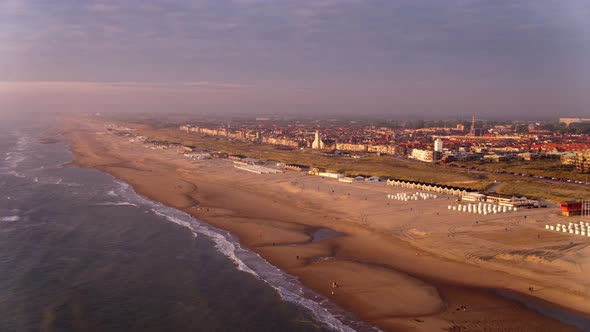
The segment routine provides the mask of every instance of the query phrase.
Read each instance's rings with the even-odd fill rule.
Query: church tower
[[[324,145],[320,138],[319,133],[320,132],[316,130],[315,134],[315,138],[312,144],[312,149],[323,149],[324,147]]]
[[[475,125],[475,118],[473,115],[472,120],[470,131],[468,135],[469,136],[476,136]]]

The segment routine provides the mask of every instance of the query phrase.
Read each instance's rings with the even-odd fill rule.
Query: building
[[[476,136],[475,119],[474,115],[472,118],[472,120],[470,130],[468,134],[466,135],[471,136]]]
[[[356,176],[358,177],[342,177],[338,179],[338,181],[348,183],[360,182],[364,182],[365,180],[365,178],[361,176]]]
[[[538,155],[536,154],[531,154],[530,152],[526,152],[524,153],[519,153],[516,155],[518,159],[524,160],[526,161],[530,161],[533,159],[537,159]]]
[[[308,172],[310,169],[310,167],[304,165],[296,164],[286,164],[284,167],[285,169],[290,170],[297,171],[302,172],[300,171]]]
[[[390,151],[390,146],[384,145],[367,145],[367,152],[381,154],[391,154]]]
[[[441,139],[439,138],[437,138],[434,143],[434,151],[437,152],[443,152],[443,143]]]
[[[411,153],[410,157],[417,160],[427,162],[432,162],[434,157],[433,151],[429,150],[413,149]]]
[[[576,157],[577,157],[576,153],[570,152],[569,153],[565,152],[567,153],[562,153],[559,155],[561,164],[564,165],[575,165],[576,163]]]
[[[312,144],[312,149],[322,149],[324,148],[324,144],[320,138],[319,133],[320,132],[316,130],[315,134],[315,138]]]
[[[507,155],[502,155],[493,154],[489,155],[484,155],[482,159],[485,161],[490,162],[497,162],[506,161],[510,159]]]
[[[559,121],[560,123],[564,123],[568,126],[573,123],[590,123],[590,118],[560,118]]]
[[[368,152],[368,147],[366,144],[362,144],[342,143],[336,143],[336,149],[339,150],[343,151],[362,152]],[[370,152],[374,152],[376,151],[372,151]]]
[[[562,213],[563,216],[569,216],[580,215],[582,211],[582,202],[578,201],[567,201],[565,202],[561,202],[560,205],[560,209]]]
[[[489,203],[497,204],[501,206],[517,207],[522,206],[533,206],[537,201],[530,200],[525,197],[518,197],[510,195],[506,195],[494,193],[489,193],[486,197],[485,201]]]
[[[282,146],[295,148],[299,147],[299,142],[296,141],[291,139],[286,138],[266,137],[262,137],[262,139],[261,143],[265,144],[278,145]]]
[[[460,196],[464,196],[468,194],[467,190],[463,188],[433,184],[424,183],[404,180],[396,179],[388,179],[386,183],[388,186],[392,186],[411,189],[414,190],[420,190],[434,192],[449,195]]]
[[[467,194],[462,196],[462,200],[466,201],[481,202],[485,202],[487,196],[478,192],[468,192]]]
[[[590,173],[590,151],[584,151],[586,152],[582,152],[576,153],[575,164],[576,169],[578,172],[585,173]]]
[[[443,157],[443,143],[441,139],[439,138],[437,138],[434,143],[433,160],[438,161],[442,159]]]
[[[323,177],[339,179],[344,177],[344,175],[339,173],[329,172],[319,172],[317,175],[321,177]]]

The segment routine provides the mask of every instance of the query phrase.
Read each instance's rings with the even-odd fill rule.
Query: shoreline
[[[351,313],[342,309],[331,302],[325,303],[328,299],[301,284],[296,278],[277,268],[251,250],[242,246],[236,236],[228,231],[216,227],[196,218],[183,210],[165,205],[139,193],[129,184],[114,176],[99,170],[101,172],[112,177],[115,182],[124,186],[125,193],[130,190],[132,194],[131,201],[137,201],[135,196],[139,197],[139,204],[152,206],[153,213],[175,224],[197,236],[204,236],[214,244],[217,252],[232,261],[237,271],[252,275],[272,288],[281,301],[290,302],[307,311],[317,323],[332,330],[341,330],[345,327],[353,328],[358,331],[374,331],[373,327],[360,320]],[[226,251],[225,244],[234,249]],[[277,277],[275,270],[279,270],[281,274]],[[221,244],[225,249],[216,247]],[[279,278],[280,282],[276,282],[275,278]],[[73,163],[71,166],[79,167]],[[302,291],[300,295],[296,290]],[[183,217],[189,217],[188,221]]]
[[[590,317],[582,312],[575,311],[559,305],[522,293],[515,292],[510,290],[493,288],[473,288],[474,291],[486,293],[493,293],[514,302],[520,303],[545,316],[554,318],[555,315],[564,316],[568,316],[569,319],[559,320],[565,323],[576,326],[578,325],[570,323],[572,319],[579,319],[585,316],[590,319]],[[315,239],[313,233],[319,230],[326,230],[339,233],[326,239],[341,236],[346,236],[347,234],[341,233],[326,227],[309,226],[301,223],[300,225],[309,229],[304,232],[309,237],[308,241],[289,243],[284,243],[276,244],[276,247],[285,246],[294,246],[305,245],[324,240],[323,238],[318,240]],[[472,288],[467,285],[461,284],[454,285],[445,283],[438,280],[421,277],[420,280],[425,280],[434,285],[440,287],[444,285],[448,287],[467,288]],[[350,262],[374,266],[380,268],[393,270],[396,273],[407,275],[413,278],[418,278],[413,275],[409,275],[405,272],[395,270],[388,266],[372,264],[371,262],[351,261]],[[314,260],[338,260],[333,256],[327,256],[325,257],[315,257]],[[194,208],[200,204],[198,202],[187,208]],[[74,162],[68,165],[81,167]],[[545,311],[552,311],[553,315],[546,314]],[[121,179],[115,178],[120,181],[132,186]],[[353,319],[359,319],[350,313]],[[404,318],[410,318],[415,316],[410,315]],[[187,212],[192,218],[196,217]],[[342,262],[347,260],[337,259]],[[362,324],[364,322],[360,321],[358,323]],[[405,316],[398,316],[403,318]],[[180,211],[186,212],[181,209]],[[338,307],[337,309],[343,310]],[[204,221],[196,220],[200,222]]]
[[[336,223],[345,217],[329,208],[320,208],[321,219],[317,217],[318,207],[304,199],[301,209],[294,209],[284,197],[265,195],[263,189],[255,190],[249,187],[259,177],[243,175],[247,180],[229,185],[224,173],[210,179],[203,176],[203,170],[188,170],[183,160],[176,160],[169,164],[161,158],[149,159],[156,162],[147,167],[133,158],[103,148],[126,144],[111,137],[99,137],[108,141],[99,143],[87,133],[73,131],[68,137],[76,166],[97,168],[132,186],[137,193],[164,204],[179,209],[208,224],[225,230],[237,237],[242,245],[257,253],[270,263],[289,274],[297,276],[303,285],[330,298],[330,278],[336,279],[344,285],[332,299],[338,305],[363,320],[387,330],[420,330],[427,331],[457,326],[494,326],[505,316],[497,313],[489,315],[484,312],[472,312],[471,308],[480,304],[501,303],[510,311],[524,314],[525,321],[538,319],[540,324],[524,325],[526,331],[552,326],[562,329],[568,327],[551,319],[539,319],[538,315],[521,306],[485,293],[500,288],[488,287],[490,283],[480,281],[468,286],[460,280],[453,285],[446,285],[445,279],[454,275],[441,275],[437,281],[430,278],[437,273],[417,272],[401,263],[383,253],[389,250],[397,250],[402,260],[417,259],[434,271],[442,265],[475,275],[482,273],[468,266],[462,266],[393,238],[387,234],[349,222]],[[313,242],[313,237],[306,233],[305,228],[312,229],[329,228],[344,235]],[[395,306],[395,298],[405,291],[408,298],[416,299],[410,309]],[[464,315],[452,311],[463,299],[469,303],[470,312]],[[328,261],[305,263],[307,258],[334,257]],[[167,168],[171,171],[165,175],[167,181],[154,179],[154,170],[160,177]],[[147,159],[152,158],[149,151],[136,151],[137,155]],[[317,193],[318,199],[329,199],[334,195]],[[172,181],[176,187],[154,192],[166,186]],[[224,165],[205,166],[206,171],[213,171],[211,167],[223,168]],[[221,190],[217,186],[228,186],[232,192]],[[357,276],[350,276],[346,269],[355,270]],[[231,198],[239,198],[248,202],[240,204]],[[286,195],[298,195],[287,187]],[[120,150],[139,149],[123,145]],[[474,302],[469,296],[475,294],[478,299]],[[77,135],[77,142],[72,140],[71,134]],[[325,184],[318,179],[313,179],[320,185]],[[255,207],[270,207],[262,211]],[[293,259],[297,255],[303,259]],[[80,141],[84,136],[86,143]],[[191,207],[199,206],[200,210]]]

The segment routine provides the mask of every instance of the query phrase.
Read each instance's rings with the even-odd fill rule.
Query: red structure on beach
[[[580,215],[582,211],[582,202],[578,201],[568,201],[564,202],[560,202],[560,209],[562,213],[562,215],[567,216],[569,216]]]

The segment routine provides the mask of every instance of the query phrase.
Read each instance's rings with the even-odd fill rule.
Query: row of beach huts
[[[590,223],[582,221],[578,223],[569,222],[568,225],[558,223],[556,226],[550,225],[545,225],[545,229],[560,232],[578,235],[590,237]]]
[[[490,194],[486,194],[474,191],[470,191],[465,188],[441,185],[417,182],[413,181],[394,179],[387,180],[387,185],[414,190],[418,190],[456,196],[458,201],[471,202],[476,202],[489,203],[495,205],[509,207],[539,207],[538,201],[528,199],[525,197],[520,197],[508,195]],[[502,213],[504,210],[502,207]]]
[[[403,193],[389,194],[386,196],[390,199],[392,199],[402,201],[423,200],[436,199],[437,195],[426,193],[417,192],[413,194]]]
[[[466,189],[462,188],[424,183],[404,180],[390,179],[386,183],[387,185],[397,187],[415,190],[434,192],[448,195],[461,196],[465,196],[469,193]]]
[[[234,167],[237,169],[245,171],[256,174],[272,174],[283,173],[282,171],[277,169],[249,163],[237,161],[234,161]]]
[[[478,204],[471,204],[448,205],[448,210],[470,213],[487,215],[488,214],[505,213],[514,211],[515,213],[518,208],[509,206],[504,205],[504,206],[488,203],[479,202]]]

